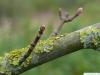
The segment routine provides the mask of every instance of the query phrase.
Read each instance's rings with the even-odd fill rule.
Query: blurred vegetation
[[[47,39],[50,34],[51,33],[53,28],[57,21],[58,16],[57,18],[58,8],[60,7],[68,10],[72,15],[78,7],[83,7],[84,9],[84,10],[83,14],[72,22],[70,23],[65,24],[61,31],[61,34],[65,33],[69,33],[73,31],[77,30],[86,26],[89,25],[99,22],[100,22],[100,10],[99,6],[100,4],[100,0],[0,0],[0,54],[2,55],[6,52],[8,52],[16,48],[21,48],[26,46],[31,42],[38,30],[40,24],[46,24],[46,30],[42,38],[43,39]],[[35,68],[22,74],[23,75],[81,75],[85,72],[100,72],[100,53],[90,49],[84,49],[68,55],[64,56],[63,57]]]

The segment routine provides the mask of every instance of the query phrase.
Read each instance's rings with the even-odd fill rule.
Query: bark
[[[55,37],[54,36],[49,38],[48,39],[44,41],[40,41],[39,43],[33,51],[33,52],[27,60],[21,65],[18,65],[20,64],[14,62],[14,60],[17,62],[19,62],[19,57],[20,59],[21,55],[27,51],[27,48],[22,49],[14,50],[6,54],[2,57],[0,59],[0,73],[1,71],[0,75],[18,75],[24,72],[40,65],[55,59],[64,55],[66,55],[70,53],[72,53],[81,49],[87,48],[92,49],[99,50],[100,46],[100,23],[90,26],[87,27],[71,33],[62,35],[59,35]],[[14,54],[15,52],[15,56]]]

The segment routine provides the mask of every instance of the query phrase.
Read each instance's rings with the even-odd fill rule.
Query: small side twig
[[[60,8],[59,10],[59,14],[60,22],[58,26],[57,24],[57,26],[52,33],[51,36],[56,36],[57,35],[64,24],[65,23],[70,22],[80,15],[82,13],[83,9],[84,8],[78,8],[76,12],[73,16],[69,16],[68,12],[64,11]]]
[[[28,58],[37,44],[39,40],[41,37],[41,36],[43,33],[45,29],[45,26],[43,24],[40,28],[40,29],[37,36],[36,37],[34,41],[31,42],[33,43],[31,43],[29,48],[27,52],[20,57],[19,61],[19,65],[21,65],[27,58],[27,56]]]

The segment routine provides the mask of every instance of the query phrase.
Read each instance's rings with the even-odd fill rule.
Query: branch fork
[[[57,26],[53,31],[51,35],[51,36],[55,36],[58,35],[58,34],[62,27],[65,23],[73,21],[76,17],[77,17],[83,12],[83,8],[79,7],[81,8],[78,8],[74,15],[72,16],[69,15],[68,12],[65,11],[60,8],[59,9],[59,13],[58,11],[59,14],[60,22]]]
[[[77,17],[82,13],[83,9],[84,8],[78,8],[75,14],[72,16],[69,15],[68,12],[65,11],[60,8],[59,9],[59,16],[60,20],[63,20],[65,22],[69,22],[76,18]]]
[[[76,12],[73,16],[69,16],[68,12],[66,12],[60,8],[59,10],[59,14],[60,22],[62,22],[58,25],[57,29],[56,27],[55,29],[52,33],[51,36],[56,36],[64,24],[65,23],[69,22],[73,20],[81,14],[83,10],[83,8],[78,8]],[[35,47],[40,39],[45,29],[45,27],[43,24],[40,28],[40,29],[35,39],[36,40],[31,41],[33,42],[31,43],[29,48],[27,52],[20,57],[19,61],[19,65],[21,65],[27,58],[28,57],[29,57]]]
[[[66,54],[71,53],[75,51],[79,50],[83,48],[79,38],[80,38],[79,36],[79,32],[74,32],[69,35],[64,36],[64,39],[63,36],[61,39],[63,39],[63,40],[56,40],[56,42],[60,42],[56,44],[55,42],[54,46],[55,46],[52,50],[52,52],[48,53],[41,53],[39,56],[38,62],[27,66],[28,67],[21,67],[21,65],[31,54],[32,52],[34,55],[34,49],[42,36],[44,31],[45,31],[45,27],[46,26],[42,25],[39,30],[38,33],[35,38],[30,45],[27,51],[25,53],[24,51],[22,55],[20,55],[18,62],[19,60],[19,64],[17,70],[15,66],[15,68],[13,68],[17,71],[15,71],[10,75],[18,75],[34,67],[42,64],[49,61],[62,56]],[[53,36],[57,36],[60,30],[64,24],[65,23],[70,22],[80,15],[82,13],[83,9],[84,8],[78,8],[75,14],[72,16],[69,15],[68,12],[65,11],[60,8],[59,10],[59,14],[60,22],[57,26],[53,31],[54,32],[52,32],[50,37]],[[8,75],[5,73],[0,73],[0,75]],[[100,24],[98,25],[96,26],[99,26]],[[62,48],[63,45],[64,48]],[[61,44],[62,46],[60,46]],[[76,41],[73,41],[74,40]]]

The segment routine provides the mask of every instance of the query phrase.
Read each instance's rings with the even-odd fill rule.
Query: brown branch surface
[[[35,41],[34,39],[32,43],[31,43],[29,48],[28,51],[23,54],[19,60],[19,65],[21,65],[31,54],[33,50],[37,44],[41,37],[41,36],[43,33],[45,29],[45,26],[43,24],[40,28],[40,29],[35,39]]]
[[[87,48],[89,49],[91,48],[97,50],[99,47],[100,49],[100,42],[99,44],[100,40],[99,41],[100,37],[100,23],[97,24],[96,24],[92,26],[87,27],[77,31],[73,32],[69,34],[62,35],[60,36],[52,37],[45,41],[45,43],[44,43],[40,41],[40,42],[36,47],[34,50],[34,54],[28,58],[27,57],[27,61],[25,61],[22,65],[18,66],[20,65],[16,66],[15,64],[9,63],[11,62],[15,62],[13,61],[9,61],[11,60],[10,57],[12,57],[12,60],[16,58],[16,55],[19,56],[20,56],[20,52],[23,52],[23,50],[15,50],[14,53],[18,53],[19,54],[13,55],[13,53],[12,55],[13,51],[8,54],[7,57],[6,56],[6,54],[3,58],[3,60],[0,60],[2,62],[4,62],[5,61],[7,65],[6,66],[6,69],[4,68],[6,71],[3,72],[6,73],[2,75],[8,75],[9,72],[12,75],[18,75],[28,70],[30,70],[30,69],[38,66],[52,60],[67,54],[72,53],[81,49]],[[88,39],[90,38],[91,40],[87,42],[86,40],[88,37]],[[4,66],[1,64],[2,65],[1,67],[5,67],[5,66]],[[95,42],[92,41],[96,40],[95,41]],[[87,46],[87,47],[85,46],[86,44]],[[17,58],[16,61],[17,63]],[[91,39],[90,37],[91,35]],[[35,58],[34,56],[35,54]],[[6,59],[4,58],[6,57]]]
[[[68,12],[65,11],[60,8],[59,10],[59,14],[60,22],[57,26],[53,31],[51,35],[52,36],[56,36],[59,32],[62,27],[65,23],[70,22],[72,21],[82,13],[83,9],[84,8],[78,8],[74,15],[73,16],[69,16]]]
[[[85,48],[89,49],[91,48],[96,50],[100,49],[100,23],[93,25],[82,29],[71,33],[70,34],[66,34],[58,36],[58,34],[57,36],[53,36],[44,41],[40,41],[36,46],[37,41],[36,40],[34,45],[34,40],[33,42],[31,46],[32,46],[31,51],[28,55],[26,54],[24,59],[21,59],[21,61],[22,61],[20,65],[19,64],[19,60],[22,54],[26,52],[27,52],[28,54],[27,49],[31,49],[30,48],[26,48],[15,50],[5,54],[3,57],[0,57],[0,75],[18,75],[24,72],[40,65],[50,61],[67,54],[72,53],[81,49],[85,49]],[[66,18],[61,17],[62,21],[61,19],[61,24],[59,24],[60,26],[59,25],[57,29],[57,33],[59,33],[58,32],[64,23],[71,21],[80,14],[82,9],[78,9],[75,15],[66,19]],[[45,30],[44,29],[43,27],[43,31],[41,28],[39,34],[43,34],[41,33]],[[61,12],[59,12],[60,14],[58,15],[62,15]],[[33,46],[33,45],[37,47],[34,48]],[[55,35],[56,35],[55,31],[54,34]],[[68,15],[65,16],[68,17]],[[33,52],[33,47],[34,49],[34,50]],[[88,42],[87,40],[88,37]],[[33,54],[30,53],[32,52]]]

